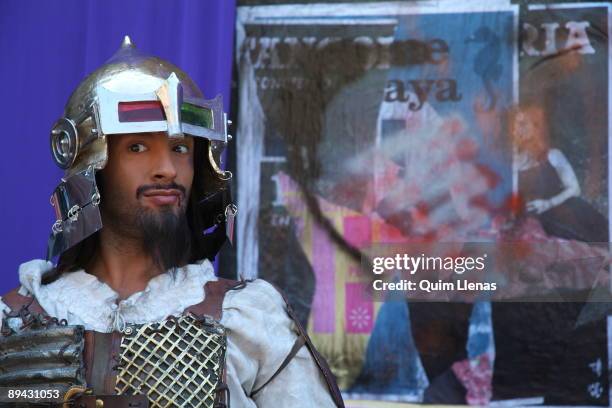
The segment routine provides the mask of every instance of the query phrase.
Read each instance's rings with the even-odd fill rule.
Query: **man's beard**
[[[150,256],[156,266],[165,271],[185,265],[189,260],[191,253],[191,230],[187,219],[185,206],[181,206],[176,213],[171,206],[163,206],[155,210],[140,206],[126,207],[121,204],[125,201],[119,197],[107,196],[102,202],[103,225],[112,228],[117,234],[140,242],[144,252]]]
[[[191,249],[190,229],[186,217],[185,211],[180,211],[177,215],[170,209],[161,208],[157,213],[150,210],[139,208],[135,221],[137,226],[142,234],[142,244],[144,252],[150,255],[157,266],[163,271],[184,265],[188,262]]]

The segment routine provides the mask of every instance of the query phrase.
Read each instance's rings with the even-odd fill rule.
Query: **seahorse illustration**
[[[475,109],[482,112],[490,112],[495,108],[497,101],[497,95],[495,91],[494,82],[500,79],[502,71],[502,66],[499,62],[501,57],[501,42],[499,36],[492,31],[489,27],[481,26],[469,37],[465,41],[465,43],[483,43],[484,45],[476,54],[473,64],[473,70],[482,80],[488,99],[488,104],[476,102]]]

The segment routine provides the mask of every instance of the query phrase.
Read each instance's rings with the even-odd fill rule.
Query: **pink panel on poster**
[[[312,245],[312,264],[316,278],[316,285],[312,307],[313,325],[313,331],[316,333],[333,333],[335,330],[335,267],[334,248],[332,243],[329,239],[327,233],[313,222]]]
[[[344,238],[350,243],[358,248],[362,248],[369,245],[371,242],[371,222],[369,217],[365,216],[347,216],[343,218],[344,234]]]
[[[366,291],[366,283],[347,283],[345,292],[346,296],[345,321],[346,329],[347,333],[370,333],[373,327],[374,313],[373,303],[370,297]]]

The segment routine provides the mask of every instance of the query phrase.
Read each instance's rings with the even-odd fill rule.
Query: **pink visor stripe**
[[[165,114],[160,101],[136,101],[134,102],[120,102],[118,105],[118,114],[119,122],[137,122],[160,121],[166,120]]]

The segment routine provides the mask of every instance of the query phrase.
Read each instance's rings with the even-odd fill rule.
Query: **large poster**
[[[438,2],[239,7],[237,55],[240,72],[238,150],[238,269],[243,276],[268,279],[282,288],[337,377],[347,398],[412,402],[486,404],[495,399],[559,403],[607,404],[606,307],[594,308],[578,331],[576,323],[584,316],[582,305],[466,303],[414,303],[401,296],[374,298],[366,296],[372,279],[359,266],[364,253],[376,245],[427,242],[494,242],[505,239],[510,220],[514,235],[557,244],[567,252],[593,254],[585,242],[608,242],[608,65],[608,7],[565,8],[553,17],[560,28],[554,31],[550,12],[536,8],[522,10],[506,1],[461,3]],[[530,123],[547,123],[552,144],[545,145],[545,154],[556,148],[548,174],[554,176],[561,156],[572,167],[582,193],[555,206],[558,219],[535,216],[548,203],[539,203],[538,180],[545,180],[519,148],[510,119],[531,114],[530,106],[537,106]],[[540,330],[519,331],[520,342],[508,340],[527,317],[552,334],[562,347],[540,360],[516,347],[543,347]],[[569,369],[581,380],[571,385],[554,374]],[[551,313],[564,321],[552,327],[541,322]],[[591,228],[574,217],[592,210]],[[568,56],[548,62],[547,58],[561,49],[569,49]],[[546,375],[546,379],[520,386],[521,378]],[[594,111],[584,104],[577,111],[571,107],[586,99],[597,105]],[[552,81],[560,70],[555,64],[562,64],[568,76]],[[588,27],[598,27],[605,32],[595,39]],[[524,359],[517,365],[509,360],[517,356]],[[526,107],[515,115],[519,100]],[[552,263],[556,255],[542,255]],[[584,115],[574,122],[571,115]]]

